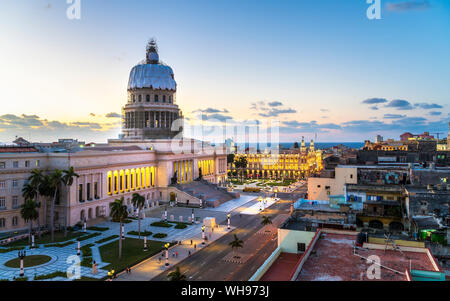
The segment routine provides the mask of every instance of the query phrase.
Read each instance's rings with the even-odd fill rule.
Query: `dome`
[[[169,90],[176,91],[176,82],[174,79],[174,74],[172,68],[168,66],[160,64],[140,64],[132,68],[129,78],[128,89],[152,88],[153,89]]]

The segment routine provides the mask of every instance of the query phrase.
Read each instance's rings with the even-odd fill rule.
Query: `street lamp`
[[[205,231],[205,227],[206,226],[202,225],[202,240],[203,238],[202,244],[205,245],[205,238],[206,240]]]
[[[122,234],[121,240],[122,238],[122,240],[125,239],[125,235],[124,234],[125,230],[124,229],[124,225],[122,225],[122,232],[121,230]]]
[[[260,206],[259,207],[260,212],[262,209],[262,202],[263,200],[261,196],[258,198],[259,204]]]
[[[33,231],[31,239],[32,241],[31,248],[34,249],[35,247],[35,235]]]
[[[86,233],[87,231],[87,227],[86,220],[84,220],[83,231],[84,232]]]
[[[148,250],[147,245],[147,238],[148,237],[144,236],[144,247],[143,251],[147,251]]]
[[[230,230],[230,220],[231,214],[229,214],[231,213],[227,214],[227,220],[228,226],[227,224],[227,229]]]
[[[164,214],[165,222],[167,222],[167,207],[166,205]]]
[[[194,224],[195,215],[194,214],[194,209],[192,209],[192,213],[191,218],[192,218],[191,223]]]
[[[80,256],[81,255],[81,251],[80,244],[81,244],[79,240],[77,246],[77,255]]]
[[[169,266],[169,254],[168,250],[170,245],[171,244],[167,243],[164,245],[165,249],[165,266]]]
[[[20,277],[23,277],[24,275],[24,265],[23,261],[26,256],[26,252],[25,250],[23,251],[18,251],[18,257],[20,260]]]

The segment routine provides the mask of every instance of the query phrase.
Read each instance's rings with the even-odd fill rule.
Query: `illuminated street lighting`
[[[23,261],[26,256],[26,252],[25,250],[23,251],[18,251],[18,258],[20,258],[20,277],[23,277],[24,275],[24,265]]]
[[[191,218],[192,218],[191,223],[194,224],[195,217],[194,213],[194,209],[192,209],[192,213]]]
[[[229,231],[231,227],[230,226],[230,220],[231,214],[227,214],[227,222],[228,226],[227,224],[227,228]]]
[[[203,224],[202,229],[202,240],[203,238],[202,244],[205,245],[206,236],[205,233],[205,227]]]
[[[164,218],[165,218],[165,222],[167,222],[167,207],[165,207]]]
[[[167,243],[164,245],[165,249],[165,266],[169,266],[169,252],[168,252],[170,244],[168,243]]]
[[[147,251],[148,250],[147,245],[147,238],[148,237],[144,236],[144,249],[142,250]]]
[[[78,241],[77,248],[77,255],[80,256],[81,254],[80,241]]]
[[[35,247],[35,236],[33,231],[32,236],[32,243],[31,248],[34,249]]]

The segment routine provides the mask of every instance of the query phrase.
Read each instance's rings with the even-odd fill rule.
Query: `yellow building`
[[[235,163],[231,164],[228,173],[230,176],[237,175],[243,172],[244,177],[251,178],[262,178],[281,179],[279,178],[292,179],[305,178],[312,175],[320,173],[323,168],[322,151],[318,150],[315,150],[313,141],[311,141],[311,146],[307,149],[303,140],[300,149],[283,151],[275,154],[271,153],[251,153],[235,154],[235,161],[244,156],[247,160],[247,167],[242,170],[236,168]]]

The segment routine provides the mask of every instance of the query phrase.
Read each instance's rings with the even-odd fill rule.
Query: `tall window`
[[[2,190],[6,189],[6,181],[0,181],[0,190]]]
[[[5,169],[6,167],[6,163],[4,162],[0,162],[0,169]]]
[[[16,216],[15,215],[12,219],[12,226],[17,226],[18,224],[18,217]]]
[[[19,161],[13,161],[13,168],[18,168],[19,166]]]
[[[98,193],[98,182],[94,182],[94,198],[97,199],[99,198]]]
[[[146,102],[150,102],[150,95],[146,95]]]
[[[86,189],[87,191],[87,200],[92,200],[91,195],[91,183],[87,183]]]
[[[132,95],[132,101],[135,102],[135,95]]]
[[[12,199],[12,207],[14,208],[18,208],[18,196],[13,196]]]
[[[4,218],[0,218],[0,228],[5,228],[5,219]]]
[[[163,95],[163,101],[165,104],[166,100],[166,95]]]
[[[84,202],[83,195],[83,184],[79,184],[78,191],[79,196],[77,197],[79,197],[79,201],[82,202]]]
[[[142,95],[139,95],[138,97],[138,101],[141,102],[142,100]]]
[[[159,101],[158,96],[159,95],[155,95],[154,98],[155,102],[158,102]]]
[[[12,188],[18,188],[18,180],[13,180],[12,183]]]
[[[0,207],[1,209],[5,209],[6,207],[6,197],[0,197]]]
[[[25,161],[25,166],[26,168],[30,167],[30,161],[26,160],[28,161]]]

